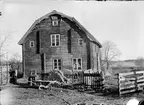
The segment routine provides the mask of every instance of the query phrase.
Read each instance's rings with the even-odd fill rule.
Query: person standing
[[[15,82],[13,83],[17,84],[17,76],[18,72],[16,68],[15,71],[14,76],[14,80]]]

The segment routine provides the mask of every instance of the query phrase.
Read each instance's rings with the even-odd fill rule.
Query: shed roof
[[[92,35],[77,21],[74,17],[71,17],[64,14],[55,10],[53,10],[53,11],[43,16],[35,21],[32,25],[27,31],[24,35],[20,40],[18,43],[20,45],[22,45],[24,41],[30,32],[34,29],[36,24],[40,23],[42,20],[47,18],[52,15],[57,14],[61,16],[62,17],[64,17],[68,19],[72,22],[73,22],[79,26],[86,34],[90,41],[94,42],[100,46],[101,47],[102,47],[101,43]]]

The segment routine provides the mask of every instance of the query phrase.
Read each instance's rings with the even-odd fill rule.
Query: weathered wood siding
[[[71,27],[68,23],[63,20],[60,21],[60,25],[55,27],[51,25],[51,19],[49,18],[46,19],[45,19],[35,26],[35,29],[29,34],[24,43],[23,53],[24,55],[23,64],[24,62],[24,68],[26,72],[26,75],[29,75],[29,71],[35,69],[33,70],[37,70],[37,73],[41,73],[42,72],[41,67],[41,56],[39,55],[45,53],[46,57],[46,68],[44,72],[48,72],[52,70],[52,62],[54,58],[61,58],[62,60],[62,69],[68,69],[72,70],[72,58],[82,58],[82,68],[83,70],[90,69],[88,67],[90,56],[87,55],[91,55],[90,52],[93,53],[92,52],[87,48],[91,46],[93,48],[93,46],[96,44],[92,45],[88,45],[89,42],[85,35],[81,34]],[[60,46],[58,47],[51,47],[51,40],[50,35],[53,34],[60,34]],[[36,32],[39,31],[40,33],[40,54],[38,54],[36,54]],[[68,30],[70,30],[71,28],[71,50],[69,53],[68,38]],[[78,40],[79,38],[83,39],[83,45],[78,45]],[[30,41],[34,41],[35,45],[34,47],[30,47],[29,44]],[[92,54],[93,60],[95,56],[94,54],[93,54]],[[95,50],[91,50],[93,51]]]
[[[91,48],[91,66],[94,71],[98,71],[101,72],[100,63],[100,48],[97,46],[98,45],[92,42],[90,43],[91,45],[90,44]]]
[[[40,55],[36,54],[36,44],[34,47],[30,47],[29,45],[30,41],[34,41],[35,44],[36,42],[35,32],[31,32],[26,39],[24,45],[24,51],[23,49],[24,59],[23,60],[25,72],[26,76],[29,76],[30,72],[30,70],[37,70],[37,73],[40,73],[41,68],[40,64],[41,65]]]

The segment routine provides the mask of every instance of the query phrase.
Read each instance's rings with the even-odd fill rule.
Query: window
[[[83,45],[83,40],[81,39],[79,39],[78,42],[79,45]]]
[[[58,17],[56,16],[51,16],[52,20],[58,20]]]
[[[62,60],[60,59],[53,59],[53,69],[55,70],[56,69],[61,70],[62,66]]]
[[[36,74],[36,70],[31,70],[30,73],[31,76],[35,76]]]
[[[52,22],[52,26],[58,26],[58,17],[56,16],[51,16]]]
[[[53,20],[52,22],[52,26],[58,26],[58,20]]]
[[[34,47],[34,41],[30,41],[30,47]]]
[[[55,34],[51,35],[51,46],[55,47],[56,46],[60,46],[60,35],[58,34]]]
[[[82,59],[80,58],[74,58],[73,61],[73,70],[82,70]]]

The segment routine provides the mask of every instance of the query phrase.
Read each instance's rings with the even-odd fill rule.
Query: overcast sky
[[[1,12],[2,10],[2,15],[0,18],[0,29],[1,37],[8,34],[11,34],[11,37],[7,44],[9,44],[5,50],[9,53],[9,57],[10,56],[14,53],[18,53],[21,55],[22,50],[21,46],[17,44],[18,42],[35,20],[48,13],[52,11],[52,10],[56,10],[72,17],[74,17],[97,39],[102,43],[106,40],[109,40],[115,43],[122,54],[120,59],[134,59],[138,57],[139,56],[143,56],[144,58],[144,2],[73,2],[59,1],[55,2],[51,2],[47,0],[41,0],[33,2],[34,0],[22,2],[22,0],[21,1],[21,2],[16,1],[14,2],[1,2],[0,7]]]

